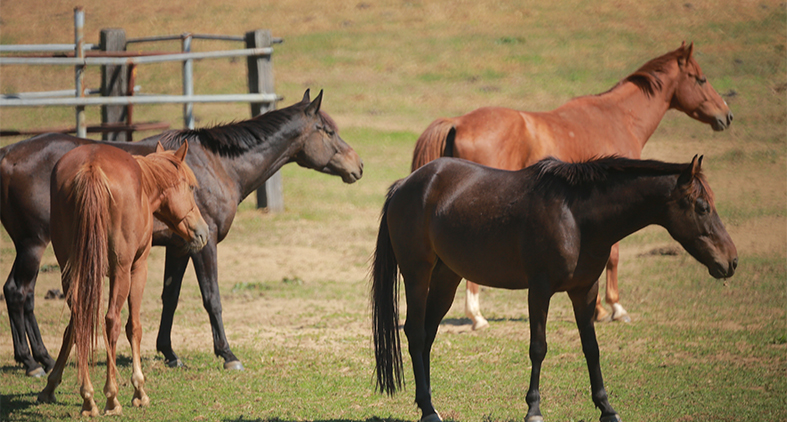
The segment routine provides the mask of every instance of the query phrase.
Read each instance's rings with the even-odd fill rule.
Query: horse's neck
[[[601,239],[603,243],[610,245],[618,242],[627,236],[651,224],[658,224],[675,186],[677,176],[642,176],[622,183],[616,182],[610,185],[593,188],[592,193],[574,201],[572,208],[575,218],[582,228],[599,232],[587,237]]]
[[[148,157],[133,155],[134,158],[140,167],[142,176],[141,185],[143,193],[145,194],[151,206],[151,211],[157,210],[161,203],[161,194],[164,189],[164,181],[158,179],[151,169],[151,161]]]
[[[642,89],[631,82],[626,81],[605,95],[610,95],[610,101],[618,106],[625,117],[627,125],[636,138],[640,146],[640,150],[644,148],[645,144],[655,131],[669,108],[673,87],[665,84],[661,90],[654,90],[652,95],[646,94]]]
[[[280,134],[276,134],[266,139],[262,140],[253,148],[237,156],[220,156],[219,158],[225,170],[235,182],[238,190],[239,202],[257,189],[283,166],[288,163],[291,157],[295,154],[296,144],[293,139],[288,139]]]

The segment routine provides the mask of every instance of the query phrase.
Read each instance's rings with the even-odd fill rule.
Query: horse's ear
[[[160,141],[157,141],[157,144],[155,152],[158,153],[163,152],[165,150]]]
[[[322,89],[317,97],[307,106],[306,110],[305,110],[307,115],[315,115],[319,112],[321,104],[323,93]]]
[[[701,168],[702,156],[700,156],[698,161],[698,155],[695,155],[692,159],[691,163],[682,171],[678,179],[678,186],[684,185],[690,183],[694,179],[695,175],[699,172]]]
[[[701,171],[701,167],[703,159],[704,156],[700,155],[698,159],[695,161],[694,159],[692,162],[692,176],[697,176]],[[696,155],[695,158],[697,158]]]
[[[310,102],[310,89],[306,89],[301,102],[304,103]]]
[[[188,141],[184,141],[180,148],[175,152],[175,156],[179,159],[180,162],[183,162],[188,151]]]
[[[680,49],[682,54],[678,57],[678,62],[680,66],[684,66],[689,63],[693,53],[693,42],[691,42],[687,48],[685,44],[685,41],[683,41]]]

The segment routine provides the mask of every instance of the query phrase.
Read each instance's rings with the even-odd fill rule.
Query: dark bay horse
[[[94,352],[103,298],[104,275],[109,275],[110,287],[105,325],[104,340],[107,352],[106,400],[105,415],[122,415],[122,407],[118,400],[116,348],[120,330],[121,309],[128,299],[129,315],[126,332],[132,351],[133,372],[131,382],[135,390],[132,405],[147,406],[150,400],[144,389],[145,378],[141,368],[140,346],[142,331],[140,312],[142,295],[147,278],[147,260],[152,244],[154,215],[187,242],[190,250],[198,252],[208,241],[208,227],[195,203],[193,192],[198,182],[184,160],[189,145],[186,141],[176,152],[165,151],[159,143],[156,152],[147,156],[134,156],[118,148],[104,144],[89,144],[78,147],[65,154],[54,167],[51,178],[51,240],[58,262],[63,269],[61,279],[71,313],[57,361],[45,387],[38,397],[38,401],[50,403],[55,401],[54,391],[60,383],[72,346],[76,347],[83,416],[97,416],[98,412],[89,373],[89,361]]]
[[[712,192],[701,171],[701,160],[694,159],[690,164],[675,164],[619,158],[606,158],[586,163],[567,164],[550,158],[519,171],[497,170],[460,159],[439,158],[391,186],[382,213],[372,271],[373,329],[378,389],[391,394],[401,387],[402,363],[399,334],[398,274],[403,275],[408,315],[403,328],[408,339],[415,381],[415,398],[425,421],[440,421],[431,401],[430,376],[430,353],[440,322],[451,306],[462,277],[495,288],[528,289],[531,375],[526,401],[529,407],[525,422],[541,421],[539,386],[541,366],[547,351],[545,332],[550,299],[556,292],[567,292],[571,300],[589,372],[593,402],[602,411],[601,421],[620,421],[607,399],[599,363],[599,349],[594,330],[593,316],[600,276],[607,262],[611,246],[633,232],[652,224],[661,225],[716,278],[732,277],[737,265],[737,252],[716,211]]]
[[[684,43],[680,48],[650,61],[605,93],[575,98],[553,111],[540,113],[519,111],[503,108],[481,108],[459,117],[438,119],[431,124],[419,138],[416,144],[412,164],[412,171],[441,156],[453,156],[500,169],[517,170],[533,164],[549,155],[565,161],[581,161],[605,155],[615,155],[631,158],[640,158],[642,149],[669,109],[676,109],[701,122],[708,124],[716,131],[724,130],[731,124],[733,116],[728,106],[707,80],[692,54],[693,44],[686,47]],[[598,297],[596,319],[631,320],[619,302],[617,270],[619,252],[617,243],[613,247],[607,269],[606,301],[614,309],[610,317]],[[467,280],[466,313],[473,321],[474,330],[488,325],[480,311],[478,297],[478,286]]]
[[[187,262],[192,261],[212,328],[215,354],[224,359],[226,369],[243,369],[242,364],[232,352],[227,341],[222,321],[217,268],[217,244],[228,234],[239,203],[286,163],[294,162],[301,166],[341,177],[345,183],[353,183],[362,177],[363,164],[357,153],[340,138],[335,122],[321,109],[322,92],[311,102],[308,89],[301,101],[284,109],[275,110],[248,120],[211,128],[167,132],[138,142],[111,144],[138,156],[154,152],[159,140],[167,149],[175,149],[186,140],[190,140],[190,151],[186,159],[200,184],[195,194],[198,206],[210,229],[208,244],[198,252],[185,252],[182,240],[160,223],[155,223],[153,244],[166,247],[161,323],[157,340],[157,350],[161,352],[170,366],[181,364],[171,345],[171,329]],[[97,142],[65,135],[51,134],[36,137],[0,149],[0,220],[14,242],[16,257],[4,288],[13,335],[15,360],[22,363],[28,375],[41,376],[55,365],[42,341],[34,313],[34,289],[42,255],[50,239],[49,228],[50,217],[49,176],[58,159],[77,146]]]

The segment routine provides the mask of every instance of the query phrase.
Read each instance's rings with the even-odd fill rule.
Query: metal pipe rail
[[[0,107],[54,106],[87,106],[110,105],[155,104],[200,103],[234,102],[269,103],[281,100],[277,94],[228,94],[206,95],[139,95],[124,97],[84,97],[62,98],[36,98],[0,99]]]
[[[87,57],[83,58],[71,57],[0,57],[0,65],[55,65],[74,66],[97,65],[133,65],[178,61],[214,58],[245,57],[251,56],[268,55],[273,54],[273,48],[269,47],[262,48],[253,48],[233,50],[169,54],[150,56],[120,57]]]

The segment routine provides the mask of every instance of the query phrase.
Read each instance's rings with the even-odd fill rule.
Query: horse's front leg
[[[214,240],[210,240],[206,246],[191,256],[203,300],[203,305],[209,315],[213,335],[214,347],[214,353],[225,359],[224,369],[243,370],[244,368],[242,364],[230,349],[225,333],[222,318],[222,309],[218,281],[217,256],[217,245]],[[215,235],[210,237],[215,240]]]
[[[598,292],[598,282],[585,289],[575,290],[568,293],[572,303],[584,353],[590,375],[592,399],[597,408],[602,411],[600,422],[620,422],[620,417],[610,404],[604,385],[600,365],[600,355],[593,322],[593,317],[596,299]]]
[[[158,351],[164,355],[166,365],[173,368],[185,366],[175,353],[172,348],[171,339],[171,332],[174,319],[174,314],[177,308],[183,279],[190,257],[189,255],[184,253],[174,246],[167,246],[165,258],[164,280],[162,292],[162,310],[160,326],[157,337],[156,346]]]
[[[537,277],[531,281],[528,293],[528,299],[530,326],[530,340],[529,355],[532,365],[529,388],[526,397],[526,401],[528,405],[528,412],[525,418],[525,422],[542,422],[543,418],[540,409],[540,396],[539,387],[541,367],[547,352],[546,328],[551,292],[546,277]]]

